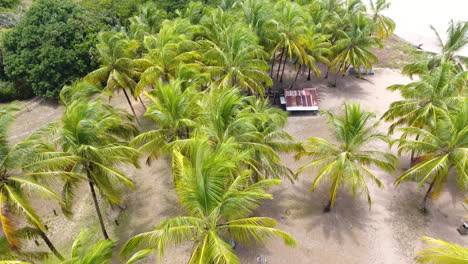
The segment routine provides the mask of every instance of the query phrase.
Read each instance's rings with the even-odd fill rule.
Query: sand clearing
[[[427,216],[422,215],[417,209],[425,190],[417,190],[416,183],[406,183],[395,189],[392,184],[396,176],[373,170],[385,185],[385,190],[379,190],[375,185],[370,185],[373,202],[372,211],[368,210],[367,201],[363,199],[354,200],[349,192],[341,191],[336,206],[330,214],[323,214],[322,210],[327,201],[327,185],[322,185],[314,195],[310,191],[313,172],[304,173],[294,185],[287,181],[272,190],[275,199],[264,203],[255,214],[276,218],[280,224],[279,228],[292,234],[299,242],[298,248],[288,248],[279,240],[270,241],[267,246],[257,245],[250,246],[240,245],[235,249],[242,263],[256,263],[259,255],[266,256],[268,264],[292,263],[343,264],[380,264],[413,263],[414,253],[422,247],[421,236],[427,235],[468,246],[468,238],[460,236],[456,230],[466,213],[460,203],[463,195],[451,181],[437,201],[428,203],[432,212]],[[136,182],[137,189],[126,194],[124,199],[127,209],[123,211],[107,208],[108,226],[112,238],[120,240],[120,244],[133,235],[148,230],[160,221],[183,213],[173,189],[169,161],[166,156],[148,166],[142,161],[142,169],[125,168],[126,174]],[[320,87],[321,110],[340,111],[343,101],[360,102],[365,110],[375,111],[379,116],[386,110],[391,102],[400,99],[399,95],[385,90],[387,86],[397,83],[406,83],[410,81],[396,70],[376,69],[376,76],[368,76],[364,81],[351,76],[338,79],[338,88],[326,88],[326,80],[306,82],[304,74],[299,77],[296,87]],[[75,208],[76,216],[70,220],[54,215],[52,211],[59,208],[50,202],[38,202],[36,206],[52,228],[50,237],[61,248],[69,244],[82,227],[90,227],[98,238],[100,234],[87,188],[83,188]],[[60,118],[63,107],[30,102],[30,109],[20,113],[11,133],[13,141],[18,141],[43,124]],[[295,113],[290,116],[287,129],[299,142],[314,135],[330,139],[332,135],[324,117],[305,113]],[[147,263],[187,263],[191,246],[188,242],[185,247],[171,248],[160,262],[154,255]],[[302,162],[295,162],[291,155],[283,155],[283,161],[295,171]],[[115,106],[129,109],[122,96],[117,95],[112,101]],[[402,156],[401,169],[408,166],[406,158]],[[386,132],[388,124],[381,124],[381,132]],[[289,72],[286,79],[292,80],[295,73]],[[143,128],[150,128],[150,122],[145,120]],[[142,107],[135,102],[138,112],[142,113]],[[386,149],[387,145],[379,144],[377,148]],[[116,216],[119,221],[119,227],[113,221]],[[289,87],[289,83],[285,82],[283,87]]]

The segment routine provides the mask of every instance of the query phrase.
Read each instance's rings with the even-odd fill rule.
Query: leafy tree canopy
[[[63,85],[69,84],[79,77],[84,75],[95,67],[95,60],[91,50],[96,41],[96,34],[102,26],[86,9],[68,0],[61,1],[55,0],[37,0],[30,8],[21,22],[12,30],[4,34],[3,43],[5,72],[9,78],[23,81],[27,87],[33,90],[36,95],[51,98],[57,97]]]

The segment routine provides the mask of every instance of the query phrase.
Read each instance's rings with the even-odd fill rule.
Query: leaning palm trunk
[[[298,77],[298,76],[300,73],[302,69],[302,65],[299,65],[299,68],[297,72],[294,80],[290,87],[290,89],[294,89],[293,88],[295,85],[297,81]],[[310,73],[310,68],[309,70],[309,75]]]
[[[105,227],[103,219],[95,191],[94,184],[92,181],[92,179],[90,173],[90,168],[88,168],[87,171],[88,182],[90,187],[90,189],[94,203],[96,212],[98,216],[99,221],[102,233],[103,233],[104,239],[109,239],[109,237]]]
[[[147,110],[147,108],[142,99],[141,96],[138,96],[138,98],[141,104],[145,111]]]
[[[280,59],[279,59],[277,72],[275,80],[278,80],[280,71],[281,69],[281,65],[283,57],[285,50],[285,48],[283,47],[280,55]]]
[[[276,57],[276,54],[273,54],[273,57],[271,65],[270,73],[270,77],[273,78],[274,73],[274,69]]]
[[[138,124],[141,125],[141,124],[137,116],[132,104],[128,95],[125,89],[123,89],[124,94],[130,107],[133,114]]]
[[[436,178],[434,178],[430,184],[430,185],[424,197],[423,201],[421,205],[421,210],[423,213],[427,212],[427,208],[426,206],[428,197],[429,197],[434,187],[436,180]]]
[[[58,251],[50,240],[45,233],[45,232],[39,229],[38,228],[40,237],[41,237],[52,252],[61,262],[62,260],[63,262],[64,258]]]

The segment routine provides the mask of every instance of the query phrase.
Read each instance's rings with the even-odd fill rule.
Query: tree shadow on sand
[[[294,186],[287,196],[292,201],[291,206],[292,213],[290,218],[301,219],[308,219],[309,223],[306,229],[307,232],[315,232],[321,229],[325,238],[333,241],[341,245],[343,244],[345,239],[351,239],[354,243],[359,244],[358,234],[370,225],[371,221],[367,204],[365,200],[356,199],[345,189],[341,189],[336,201],[335,206],[330,212],[326,213],[323,210],[328,202],[328,186],[325,184],[321,186],[312,194],[310,194],[310,184],[303,184]]]

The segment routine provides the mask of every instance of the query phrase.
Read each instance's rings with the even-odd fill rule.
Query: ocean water
[[[391,0],[391,8],[384,13],[392,18],[396,23],[396,29],[395,34],[415,45],[423,44],[422,49],[435,52],[439,51],[435,35],[429,25],[433,25],[437,30],[443,39],[446,35],[445,33],[451,19],[462,21],[468,21],[468,0]],[[460,52],[460,55],[468,56],[468,47]]]

